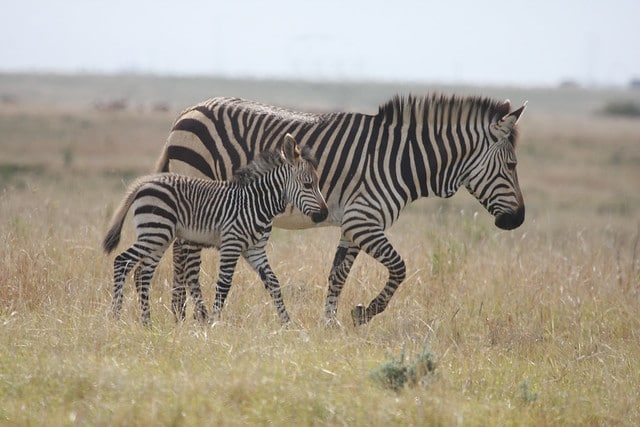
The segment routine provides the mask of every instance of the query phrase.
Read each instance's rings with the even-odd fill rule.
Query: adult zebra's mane
[[[263,151],[246,166],[237,170],[234,174],[232,181],[240,185],[247,185],[259,178],[263,176],[270,171],[286,163],[284,156],[278,148],[277,150]],[[301,155],[303,159],[309,162],[315,167],[317,167],[317,163],[314,157],[310,153],[309,149],[305,147],[302,151]]]
[[[399,118],[407,117],[407,112],[415,117],[423,117],[425,121],[430,110],[436,111],[439,116],[446,113],[450,120],[462,117],[462,112],[476,111],[486,118],[487,124],[491,122],[496,121],[509,113],[510,107],[509,103],[502,102],[491,98],[471,96],[469,97],[439,95],[435,94],[422,96],[417,96],[410,94],[407,96],[395,95],[393,98],[379,107],[378,115],[390,121]],[[515,142],[515,133],[512,137],[512,142]]]

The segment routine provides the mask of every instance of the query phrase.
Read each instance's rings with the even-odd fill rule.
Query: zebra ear
[[[509,136],[512,132],[518,122],[521,115],[527,106],[527,102],[525,102],[522,107],[514,111],[507,114],[495,123],[490,126],[494,134],[499,138],[504,138]],[[504,103],[510,105],[508,100]]]
[[[292,135],[287,133],[285,136],[285,139],[283,147],[283,151],[285,158],[289,163],[294,164],[300,158],[301,154],[296,141]]]

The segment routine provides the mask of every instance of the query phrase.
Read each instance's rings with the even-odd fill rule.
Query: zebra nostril
[[[312,220],[314,223],[318,223],[323,221],[327,218],[328,214],[328,208],[324,207],[318,212],[314,212],[311,216]]]

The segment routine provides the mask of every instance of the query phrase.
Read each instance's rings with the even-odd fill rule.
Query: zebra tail
[[[127,213],[131,206],[141,186],[151,180],[154,176],[145,176],[140,178],[130,185],[126,195],[122,200],[119,206],[115,212],[110,222],[110,226],[102,245],[105,253],[109,254],[116,248],[119,243],[123,224]]]
[[[154,170],[155,173],[158,173],[169,172],[169,162],[168,149],[169,145],[168,140],[167,142],[163,148],[162,152],[159,158],[156,163]]]

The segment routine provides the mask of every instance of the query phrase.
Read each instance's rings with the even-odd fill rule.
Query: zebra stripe
[[[476,97],[434,96],[395,97],[381,106],[377,114],[341,113],[319,114],[300,113],[236,98],[215,98],[187,109],[177,118],[157,165],[157,171],[169,171],[224,180],[253,158],[256,152],[273,147],[286,131],[292,134],[318,158],[319,185],[326,199],[329,211],[327,220],[321,224],[305,221],[298,212],[288,212],[274,219],[274,226],[288,228],[305,228],[318,225],[340,226],[342,233],[329,277],[325,316],[328,322],[335,322],[337,301],[354,260],[362,250],[387,267],[389,276],[385,287],[366,309],[358,306],[351,313],[355,324],[365,323],[384,309],[406,274],[404,263],[383,232],[395,222],[405,206],[418,198],[431,196],[450,197],[463,185],[495,218],[495,225],[506,230],[516,228],[524,221],[524,203],[517,179],[515,154],[516,124],[525,106],[511,112],[511,103]],[[175,266],[174,286],[175,306],[185,305],[179,290],[185,281],[197,283],[198,270],[182,264]],[[197,266],[200,256],[198,250],[178,241],[174,246],[180,257]]]
[[[115,214],[103,243],[104,250],[110,254],[118,245],[124,220],[129,209],[133,207],[137,239],[133,245],[115,258],[112,311],[115,317],[119,317],[122,305],[124,279],[134,266],[140,264],[134,273],[143,324],[150,323],[149,296],[149,285],[159,261],[172,241],[179,238],[200,246],[216,246],[220,251],[220,264],[213,315],[218,317],[226,299],[238,258],[242,255],[259,275],[273,300],[282,323],[289,323],[289,316],[284,305],[278,280],[269,265],[265,250],[275,216],[284,211],[287,204],[291,204],[317,222],[325,220],[327,213],[326,204],[319,190],[315,162],[306,151],[300,152],[294,138],[287,134],[282,151],[265,151],[243,169],[238,171],[230,183],[173,174],[160,174],[143,177],[133,183]],[[199,286],[190,286],[190,292],[196,304],[195,316],[202,321],[208,317]],[[186,266],[199,269],[199,259]],[[180,262],[185,263],[188,259],[178,256]]]

